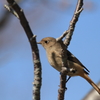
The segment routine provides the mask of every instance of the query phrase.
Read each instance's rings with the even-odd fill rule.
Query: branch
[[[71,22],[70,20],[70,24],[68,30],[66,32],[68,31],[68,33],[64,41],[64,43],[67,47],[69,45],[74,31],[76,23],[78,20],[79,16],[83,9],[82,7],[83,5],[83,0],[78,0],[77,4],[76,9],[73,16]]]
[[[65,37],[64,43],[66,46],[67,48],[68,46],[69,45],[74,31],[76,23],[78,20],[79,16],[83,9],[82,7],[83,5],[83,0],[78,0],[77,4],[76,9],[73,16],[71,22],[70,20],[70,24],[68,30],[63,33],[58,39],[57,37],[57,41],[59,41],[63,39]],[[64,96],[66,88],[66,74],[64,74],[63,70],[62,73],[60,77],[60,87],[58,91],[58,100],[64,100]],[[68,70],[69,69],[66,70],[67,72],[72,70],[73,73],[74,69],[70,69]],[[65,68],[68,68],[68,65],[67,67],[65,63],[62,68],[65,66]]]
[[[67,88],[66,89],[66,84],[63,83],[66,83],[66,79],[67,75],[66,77],[67,68],[66,70],[65,67],[62,67],[62,69],[60,77],[60,87],[58,91],[59,95],[58,93],[58,100],[64,100],[64,97],[65,91]]]
[[[57,39],[57,40],[61,40],[66,36],[65,40],[64,41],[64,45],[65,43],[66,47],[69,45],[74,31],[76,23],[78,20],[79,16],[83,9],[82,7],[83,5],[83,0],[78,0],[77,4],[76,9],[73,16],[71,22],[70,20],[70,24],[68,30],[67,30],[58,38]]]
[[[33,100],[40,100],[40,96],[41,82],[42,81],[41,74],[41,65],[39,56],[39,52],[36,41],[36,37],[32,32],[29,25],[27,20],[23,12],[23,11],[14,0],[7,0],[9,4],[9,6],[5,5],[7,6],[7,8],[11,10],[11,14],[12,13],[15,15],[17,15],[23,28],[24,28],[24,32],[25,31],[31,46],[33,59],[34,63],[34,76],[33,91]]]

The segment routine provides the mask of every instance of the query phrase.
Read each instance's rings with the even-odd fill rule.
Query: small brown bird
[[[75,57],[72,53],[67,50],[66,51],[66,46],[64,45],[62,40],[58,41],[54,38],[50,37],[45,37],[47,38],[43,38],[40,42],[37,43],[40,44],[45,48],[48,60],[51,66],[53,67],[60,72],[61,72],[62,68],[62,58],[64,62],[67,62],[69,68],[75,69],[75,72],[70,71],[67,73],[65,74],[71,77],[74,76],[80,76],[87,80],[100,95],[100,88],[89,78],[88,73],[89,75],[89,70]]]

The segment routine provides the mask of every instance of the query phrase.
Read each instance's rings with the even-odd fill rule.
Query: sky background
[[[16,17],[11,14],[10,15],[10,16],[4,27],[5,28],[0,29],[0,100],[32,100],[32,84],[34,75],[33,74],[33,70],[34,72],[33,66],[32,55],[30,45],[27,38],[25,33],[19,21]],[[89,75],[94,82],[97,83],[100,81],[100,27],[100,0],[84,0],[85,3],[83,12],[81,14],[78,22],[77,22],[75,30],[70,44],[68,48],[90,71],[90,75]],[[39,1],[33,0],[26,0],[20,2],[20,5],[24,11],[27,19],[34,34],[37,35],[37,41],[40,41],[42,38],[47,37],[54,37],[56,38],[60,36],[64,31],[68,29],[70,20],[71,20],[75,7],[77,0],[46,0],[37,0]],[[59,84],[60,82],[60,77],[59,73],[55,69],[51,67],[47,60],[46,55],[44,48],[40,45],[38,45],[42,64],[42,79],[41,96],[41,100],[57,100]],[[92,89],[91,85],[82,78],[80,77],[72,77],[67,84],[67,88],[68,88],[65,94],[65,100],[82,100],[83,97]],[[0,21],[6,10],[3,6],[6,2],[5,0],[0,0]]]

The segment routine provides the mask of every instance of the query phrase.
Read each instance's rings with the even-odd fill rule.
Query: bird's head
[[[52,37],[45,37],[47,38],[43,38],[40,42],[37,42],[37,44],[41,44],[46,50],[50,48],[54,45],[56,44],[56,39]]]

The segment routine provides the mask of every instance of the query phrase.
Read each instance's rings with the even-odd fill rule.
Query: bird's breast
[[[53,53],[48,55],[47,56],[48,60],[51,66],[53,67],[60,72],[62,68],[62,59],[66,59],[65,58],[62,58],[58,56],[54,53],[53,55]],[[66,61],[67,61],[68,60],[66,60]]]

